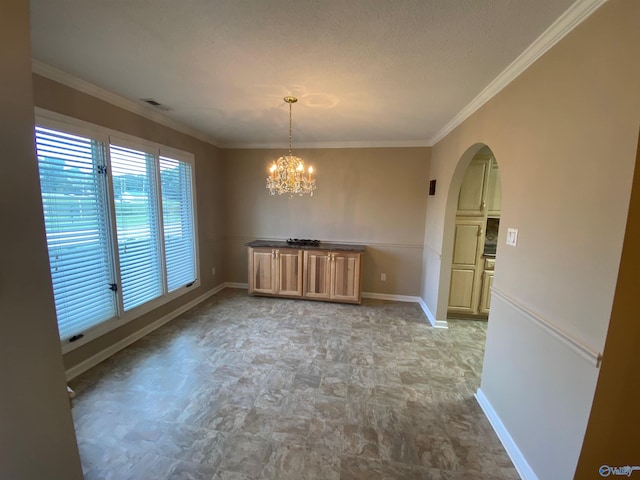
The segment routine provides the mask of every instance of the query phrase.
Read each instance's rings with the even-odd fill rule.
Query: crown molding
[[[130,99],[123,97],[89,82],[51,66],[43,62],[36,59],[32,59],[32,72],[39,75],[74,89],[92,96],[118,107],[141,116],[162,125],[216,146],[218,146],[216,139],[205,133],[199,130],[186,126],[159,112]]]
[[[434,145],[441,140],[509,84],[545,53],[608,0],[577,0],[571,7],[550,26],[522,53],[463,109],[440,130],[430,141],[430,145]]]
[[[317,142],[295,143],[293,150],[302,149],[324,149],[357,148],[402,148],[431,147],[431,143],[425,140],[418,141],[415,140],[411,141],[361,141],[339,142]],[[219,148],[228,149],[288,149],[288,144],[284,143],[255,143],[251,144],[243,143],[223,143],[218,145]]]

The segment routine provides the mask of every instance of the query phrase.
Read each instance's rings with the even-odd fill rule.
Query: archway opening
[[[453,178],[448,201],[452,211],[445,228],[449,233],[450,261],[447,267],[449,273],[446,310],[448,319],[464,319],[487,320],[490,312],[491,290],[495,270],[502,203],[499,166],[493,153],[487,145],[478,144],[470,148],[461,158]]]

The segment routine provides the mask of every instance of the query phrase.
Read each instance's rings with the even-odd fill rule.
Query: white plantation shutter
[[[36,141],[46,233],[55,303],[60,336],[63,340],[116,316],[116,296],[109,286],[113,281],[113,271],[110,252],[108,215],[106,199],[106,180],[103,148],[101,143],[91,139],[36,127]]]
[[[195,281],[196,277],[194,215],[192,185],[192,168],[189,163],[160,156],[160,163],[165,257],[165,266],[167,273],[168,290],[171,291]]]
[[[51,113],[43,119],[39,118],[35,133],[43,209],[55,304],[61,340],[66,341],[62,352],[67,352],[186,293],[189,287],[199,287],[197,235],[195,220],[195,191],[194,176],[195,160],[192,154],[108,130]],[[83,342],[73,343],[82,338]]]
[[[153,155],[145,152],[114,145],[110,145],[110,158],[114,197],[121,283],[124,312],[163,295],[163,273],[161,257],[160,218],[158,196],[156,160]]]

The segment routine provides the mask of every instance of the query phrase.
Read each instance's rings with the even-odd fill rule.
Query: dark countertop
[[[340,251],[346,251],[360,253],[365,251],[365,245],[332,243],[328,242],[322,242],[317,246],[307,246],[289,245],[286,241],[268,240],[255,240],[245,244],[246,246],[251,247],[278,248],[291,248],[305,250],[317,250]]]

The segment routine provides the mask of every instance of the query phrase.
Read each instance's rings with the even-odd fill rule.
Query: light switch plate
[[[510,246],[516,247],[517,243],[518,233],[518,229],[514,228],[508,228],[507,231],[506,244]]]

